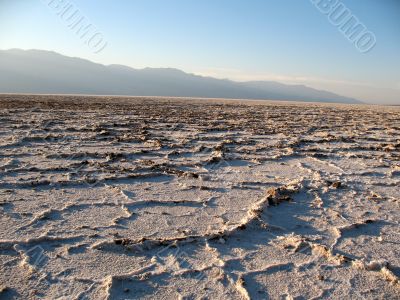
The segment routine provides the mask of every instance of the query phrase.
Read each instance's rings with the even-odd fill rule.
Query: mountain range
[[[104,95],[155,96],[196,97],[213,98],[254,99],[266,99],[296,101],[348,103],[362,103],[361,101],[329,92],[315,89],[302,85],[289,85],[271,81],[258,81],[238,82],[226,79],[219,79],[186,73],[180,70],[171,68],[152,68],[136,69],[122,65],[103,65],[79,58],[65,56],[52,51],[11,49],[9,50],[0,50],[0,93],[27,93],[50,94],[79,94]]]

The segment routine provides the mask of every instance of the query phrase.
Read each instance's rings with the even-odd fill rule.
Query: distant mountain
[[[69,57],[53,52],[38,50],[25,50],[13,49],[9,50],[0,50],[0,93],[33,93],[56,94],[83,94],[108,95],[159,96],[195,97],[216,98],[251,99],[266,99],[300,101],[351,103],[362,103],[354,99],[300,85],[287,85],[275,82],[265,81],[238,82],[189,74],[176,69],[166,68],[155,68],[135,69],[121,65],[111,65],[107,66],[82,59]]]

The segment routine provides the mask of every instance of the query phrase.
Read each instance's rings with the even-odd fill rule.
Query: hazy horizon
[[[363,103],[358,100],[322,90],[313,89],[304,85],[290,85],[269,81],[257,81],[239,82],[195,75],[178,69],[166,68],[152,68],[136,69],[121,65],[105,65],[92,62],[81,58],[65,56],[56,52],[39,50],[30,50],[13,49],[9,50],[0,50],[0,92],[43,94],[68,94],[117,95],[136,96],[216,98],[272,100],[312,102]]]
[[[104,1],[17,1],[1,0],[0,23],[5,30],[1,34],[0,49],[35,49],[52,51],[68,56],[81,58],[105,65],[122,64],[136,69],[147,68],[176,68],[188,73],[242,82],[247,81],[274,81],[286,84],[302,85],[358,99],[367,103],[386,104],[400,104],[400,38],[398,34],[400,3],[393,1],[336,1],[344,4],[350,13],[376,37],[376,43],[367,53],[361,53],[313,3],[319,1],[253,1],[249,3],[238,1],[218,1],[188,2],[176,0],[165,2],[157,0],[145,1],[121,1],[117,4]],[[104,40],[104,47],[96,54],[82,40],[65,20],[67,15],[76,9],[84,17],[86,22],[96,28]]]

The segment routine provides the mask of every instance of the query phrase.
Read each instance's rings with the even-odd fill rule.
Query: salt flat
[[[400,107],[216,100],[56,96],[1,95],[0,100],[0,283],[0,299],[7,299],[237,299],[400,299],[400,252]]]

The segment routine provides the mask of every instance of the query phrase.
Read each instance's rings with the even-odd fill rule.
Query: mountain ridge
[[[326,102],[348,103],[353,104],[363,102],[353,98],[338,95],[331,92],[315,89],[302,85],[289,85],[272,81],[256,81],[238,82],[227,79],[220,79],[188,73],[175,68],[150,68],[136,69],[125,65],[115,64],[105,65],[81,58],[66,56],[53,51],[41,50],[32,50],[11,49],[7,50],[0,50],[0,93],[73,94],[112,95],[131,96],[156,96],[179,97],[220,98],[266,100],[268,99],[291,101]]]

